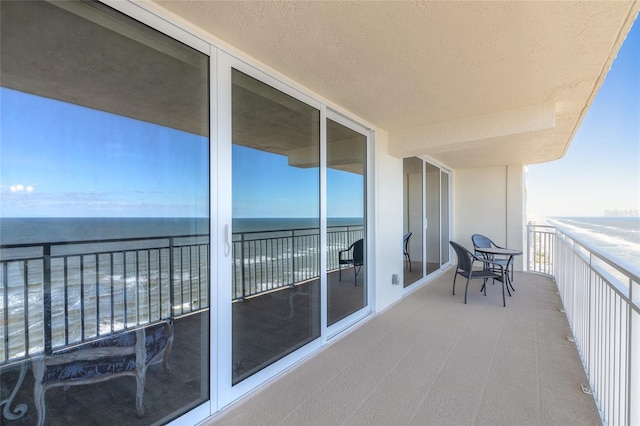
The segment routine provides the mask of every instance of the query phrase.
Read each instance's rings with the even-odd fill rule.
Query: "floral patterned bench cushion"
[[[42,383],[45,384],[77,380],[82,380],[136,370],[136,354],[124,355],[126,356],[105,357],[94,360],[81,360],[63,364],[46,366]],[[163,322],[145,328],[146,337],[145,341],[146,353],[145,363],[148,364],[165,349],[171,336],[172,328],[168,322]],[[98,340],[90,344],[57,352],[61,354],[74,352],[90,348],[113,347],[133,347],[136,343],[136,335],[135,331],[121,333],[104,339]]]

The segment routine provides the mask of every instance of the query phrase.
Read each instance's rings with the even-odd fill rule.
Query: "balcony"
[[[244,424],[401,424],[601,424],[600,417],[592,396],[582,392],[581,385],[588,385],[575,344],[566,339],[571,333],[554,280],[537,274],[516,273],[514,294],[503,308],[500,287],[490,287],[485,298],[479,290],[482,282],[470,282],[468,305],[464,304],[458,281],[456,296],[450,294],[454,271],[450,270],[432,282],[407,296],[387,310],[363,323],[351,332],[265,386],[250,397],[224,411],[207,425]]]
[[[146,376],[146,417],[136,417],[137,396],[129,377],[47,393],[48,424],[161,424],[185,413],[175,424],[195,424],[214,414],[213,422],[298,423],[600,423],[630,425],[640,423],[640,373],[639,279],[566,236],[535,237],[529,248],[523,245],[526,187],[524,166],[561,158],[572,141],[640,9],[639,1],[506,3],[380,2],[363,7],[363,2],[183,2],[137,0],[100,2],[2,2],[2,91],[24,94],[37,105],[3,103],[9,125],[18,124],[15,138],[6,133],[2,144],[4,174],[21,180],[2,183],[3,190],[27,182],[22,198],[3,197],[2,216],[83,216],[72,199],[97,216],[211,215],[211,238],[202,243],[161,238],[152,246],[94,249],[84,243],[61,247],[0,247],[0,403],[2,424],[36,424],[32,362],[122,334],[139,334],[157,322],[174,323],[171,375],[151,364]],[[368,305],[330,330],[331,302],[333,246],[328,232],[305,232],[274,238],[230,235],[239,205],[234,149],[242,146],[287,156],[286,166],[313,172],[312,183],[296,186],[313,197],[309,204],[291,192],[291,199],[323,219],[331,213],[330,169],[350,172],[362,177],[363,215],[366,219],[367,263],[354,297]],[[483,298],[475,283],[469,305],[450,295],[451,269],[408,295],[395,279],[404,270],[399,246],[405,216],[403,161],[414,158],[428,175],[427,161],[447,176],[437,189],[424,184],[418,206],[440,193],[441,247],[450,239],[466,241],[473,232],[484,232],[506,245],[533,253],[532,269],[546,275],[518,273],[515,294],[503,309],[498,290]],[[233,353],[239,335],[251,344],[260,327],[237,333],[235,315],[247,315],[250,305],[269,305],[260,310],[280,321],[252,321],[278,335],[295,335],[281,325],[305,314],[304,302],[292,308],[291,300],[311,299],[316,296],[311,331],[277,353],[286,357],[251,375],[276,356],[250,361]],[[108,114],[107,122],[138,120],[150,137],[126,126],[93,125],[72,111]],[[277,217],[268,207],[287,207],[277,197],[250,196],[248,206]],[[321,261],[305,265],[298,250],[313,243]],[[247,180],[275,191],[276,174]],[[194,142],[164,144],[174,138],[156,137],[161,128]],[[34,190],[43,182],[57,188],[55,197]],[[357,156],[343,127],[359,134]],[[175,203],[188,194],[195,198],[177,212]],[[274,251],[263,256],[250,252],[263,246]],[[109,193],[112,203],[93,195]],[[41,132],[38,138],[24,137],[33,130]],[[258,217],[251,210],[236,217]]]
[[[471,282],[468,305],[464,304],[461,290],[455,297],[450,294],[453,274],[451,269],[434,281],[412,293],[384,312],[367,321],[317,354],[226,411],[207,424],[519,424],[600,424],[600,418],[592,396],[581,392],[581,385],[588,384],[575,344],[566,339],[571,333],[554,281],[538,274],[517,273],[515,279],[516,291],[504,309],[498,287],[490,287],[485,298],[479,291],[480,282]],[[53,406],[76,398],[80,406],[102,410],[102,400],[120,395],[126,400],[111,402],[123,404],[116,417],[127,423],[132,419],[132,383],[124,379],[102,383],[103,392],[95,393],[74,387],[65,392],[50,392],[48,404]],[[155,395],[153,383],[163,383],[164,374],[161,368],[154,367],[148,370],[148,388],[144,398],[148,411],[154,411],[155,401],[164,401],[162,395]],[[190,316],[176,322],[176,336],[188,335],[197,317]],[[30,405],[31,381],[29,373],[16,402]],[[172,357],[172,370],[179,374],[193,361]],[[82,420],[83,410],[71,410],[64,418]],[[29,410],[23,420],[34,421],[34,410]],[[190,353],[175,347],[175,353]],[[189,340],[176,338],[177,345]],[[148,418],[139,420],[140,424],[147,424]]]
[[[516,290],[503,309],[498,288],[491,288],[486,298],[479,291],[480,284],[472,284],[468,305],[463,304],[460,290],[456,296],[451,295],[453,268],[404,298],[384,312],[357,327],[353,331],[259,390],[252,396],[220,413],[208,425],[241,424],[454,424],[635,424],[638,414],[634,401],[640,385],[637,354],[640,337],[637,326],[640,315],[636,295],[640,279],[632,267],[620,263],[561,230],[530,225],[528,235],[528,269],[536,273],[516,273]]]
[[[488,424],[623,424],[633,424],[637,414],[632,402],[639,382],[635,352],[638,348],[637,297],[630,294],[640,281],[632,268],[608,259],[606,255],[552,227],[529,226],[527,265],[532,273],[516,272],[514,293],[503,308],[500,286],[490,286],[485,298],[477,280],[470,283],[468,304],[463,304],[463,280],[459,280],[455,297],[451,292],[454,269],[450,269],[379,314],[360,323],[315,354],[213,418],[208,424]],[[157,277],[158,301],[164,301],[168,311],[140,306],[132,312],[157,312],[158,318],[137,315],[146,323],[171,317],[175,324],[174,353],[201,356],[189,348],[201,321],[206,321],[206,300],[194,307],[181,301],[184,294],[205,296],[200,278],[208,275],[206,261],[207,243],[168,238],[136,241],[129,251],[86,253],[96,242],[43,249],[44,257],[33,255],[4,259],[2,268],[5,284],[13,267],[22,270],[27,283],[41,278],[45,285],[65,283],[65,294],[73,294],[73,268],[37,267],[38,263],[72,265],[80,261],[86,273],[94,264],[96,277],[124,277],[135,286],[134,294],[153,294],[145,277]],[[295,261],[309,272],[316,269],[303,259],[308,233],[297,230],[284,236],[236,235],[253,258],[236,259],[248,272],[237,271],[246,284],[241,294],[235,293],[234,302],[242,304],[242,293],[286,323],[295,314],[290,300],[309,280],[304,273],[302,279],[263,289],[259,276],[273,277],[273,273],[256,273],[270,264],[255,266],[264,255],[257,247],[282,248],[268,254],[270,259]],[[65,407],[71,398],[80,406],[99,411],[108,406],[128,407],[118,412],[125,424],[161,421],[155,414],[165,399],[150,385],[146,396],[147,418],[134,419],[131,382],[119,380],[101,384],[102,393],[82,392],[82,388],[50,393],[49,407]],[[199,380],[188,367],[203,361],[175,355],[171,360],[173,372],[169,377],[158,367],[148,369],[148,383]],[[53,318],[44,322],[58,324],[57,332],[44,332],[42,347],[24,347],[31,357],[77,343],[70,327]],[[18,368],[25,355],[11,346],[4,346],[3,399],[18,380]],[[2,401],[7,411],[25,402],[31,407],[32,378],[30,373],[14,398]],[[333,229],[335,251],[361,235],[358,229]],[[346,298],[355,286],[339,284],[335,270],[329,274],[328,285],[335,287],[337,296]],[[9,336],[11,316],[5,306],[16,298],[3,291],[4,336]],[[108,319],[129,317],[126,304],[104,310]],[[102,327],[98,331],[85,328],[80,340],[87,342],[110,333]],[[84,411],[65,409],[65,420],[82,420]],[[245,339],[255,342],[267,338],[257,329]],[[22,420],[35,423],[34,410],[28,410]],[[12,336],[4,342],[28,342],[27,337]],[[21,312],[36,312],[39,305],[17,309]],[[238,315],[255,315],[250,311],[238,310]],[[111,321],[111,334],[119,328]],[[105,323],[97,317],[94,325]],[[105,394],[113,400],[106,405]],[[141,326],[138,321],[127,328]],[[90,308],[88,300],[80,305]]]
[[[412,292],[385,311],[361,323],[249,397],[219,413],[210,424],[355,424],[472,424],[599,424],[602,418],[608,424],[631,424],[635,414],[632,401],[638,385],[637,359],[632,355],[638,346],[637,330],[631,326],[639,314],[630,292],[640,281],[631,269],[608,259],[607,256],[552,227],[529,226],[528,269],[536,273],[516,272],[514,293],[503,308],[500,287],[490,286],[486,298],[480,291],[480,282],[470,282],[469,303],[463,304],[462,281],[458,281],[458,295],[451,295],[454,268]],[[172,280],[159,279],[159,294],[181,295],[202,287],[200,281],[179,278],[209,269],[206,260],[200,265],[192,260],[203,258],[193,252],[207,251],[206,245],[170,238],[167,247],[155,239],[137,242],[130,252],[88,254],[82,249],[83,269],[106,256],[109,266],[120,256],[129,281],[144,286],[148,276],[172,276]],[[237,273],[245,278],[245,296],[261,301],[264,294],[282,293],[289,303],[278,307],[294,314],[299,299],[287,296],[299,290],[294,282],[264,289],[260,277],[273,277],[272,273],[257,274],[258,246],[285,248],[268,257],[293,260],[308,266],[316,263],[302,254],[317,255],[315,250],[296,251],[291,249],[308,239],[308,231],[296,230],[286,236],[236,235],[255,257],[235,260],[252,273]],[[197,332],[201,315],[186,311],[180,297],[173,297],[173,311],[160,316],[174,318],[176,333],[174,352],[188,355],[192,332]],[[72,390],[64,396],[54,393],[49,397],[51,407],[74,400],[81,406],[99,411],[105,395]],[[24,355],[6,346],[3,388],[19,380],[17,366]],[[45,329],[43,347],[25,348],[31,357],[50,350],[73,337],[66,326],[52,342]],[[33,281],[37,258],[4,260],[4,276],[16,264],[33,275],[24,277],[24,283]],[[338,249],[361,235],[358,229],[334,229],[332,239]],[[40,262],[72,265],[77,259],[66,245],[57,256],[44,256]],[[112,381],[101,386],[110,395],[131,395],[130,382]],[[68,273],[72,268],[47,268],[42,268],[43,281],[72,283],[71,276],[56,277],[50,270]],[[30,400],[31,379],[29,374],[23,386],[16,389],[15,404]],[[194,360],[172,357],[173,370],[183,377]],[[161,368],[149,368],[148,379],[151,384],[164,378]],[[145,400],[149,409],[164,399],[151,390]],[[340,286],[332,271],[328,281],[344,292],[352,286]],[[133,413],[121,412],[123,422],[131,423]],[[35,413],[31,409],[22,420],[33,423]],[[154,255],[158,256],[158,272],[152,269]],[[83,340],[92,341],[89,329],[83,332]],[[2,401],[6,409],[12,409],[12,399]],[[134,421],[145,425],[154,415]],[[265,337],[256,332],[249,340],[256,341]],[[242,296],[235,292],[234,303],[242,303]],[[5,296],[3,312],[8,315],[8,300]],[[144,306],[141,311],[163,313]],[[43,253],[52,253],[49,245],[44,245]],[[558,286],[550,276],[555,271]],[[154,246],[143,250],[140,243]],[[124,400],[113,404],[131,405]],[[125,304],[122,317],[128,318]],[[100,337],[109,333],[101,328]]]

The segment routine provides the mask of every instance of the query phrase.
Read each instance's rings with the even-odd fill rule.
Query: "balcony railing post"
[[[296,265],[297,267],[296,260],[296,242],[294,230],[290,230],[290,236],[292,243],[292,279],[290,285],[290,286],[294,287],[296,280]]]
[[[169,236],[169,290],[170,312],[170,317],[175,315],[174,309],[175,305],[174,284],[174,238]]]
[[[242,291],[241,296],[241,300],[245,300],[245,261],[244,263],[245,257],[245,234],[241,232],[240,247],[240,267],[241,289]]]
[[[640,311],[635,309],[635,300],[638,300],[634,295],[634,283],[631,277],[628,281],[629,287],[629,296],[628,313],[629,323],[627,329],[627,337],[628,341],[627,348],[627,377],[625,378],[627,382],[627,401],[626,401],[628,425],[633,425],[640,424],[640,404],[631,402],[640,398]]]
[[[3,333],[4,337],[3,342],[4,347],[3,351],[4,357],[0,362],[8,360],[10,356],[9,335],[9,293],[8,266],[8,262],[2,261],[2,276],[3,298],[2,302],[3,304]]]
[[[531,235],[533,230],[531,222],[530,221],[527,225],[527,239],[526,243],[527,251],[527,258],[526,256],[527,261],[526,264],[527,272],[531,272]]]
[[[43,292],[44,296],[43,300],[44,306],[43,318],[44,324],[44,351],[46,355],[52,354],[52,305],[51,282],[51,244],[43,244]]]

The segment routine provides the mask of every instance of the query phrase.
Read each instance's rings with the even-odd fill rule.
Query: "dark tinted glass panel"
[[[320,336],[319,142],[319,111],[290,96],[238,71],[232,70],[232,138],[233,229],[232,334],[232,380],[234,384],[248,377]]]
[[[423,208],[423,166],[424,162],[417,157],[403,159],[403,164],[404,186],[403,198],[404,204],[403,227],[404,225],[403,236],[404,274],[404,285],[405,287],[413,283],[424,276],[423,265],[423,221],[424,217]]]
[[[367,306],[365,200],[366,152],[366,136],[332,120],[327,120],[327,251],[328,326]]]
[[[150,424],[168,421],[209,399],[209,280],[211,275],[209,259],[209,117],[208,57],[101,4],[88,2],[26,2],[0,2],[0,138],[0,377],[3,400],[16,387],[15,399],[8,406],[27,405],[2,418],[1,424],[36,424],[42,418],[46,424]]]
[[[425,249],[426,255],[426,270],[427,274],[431,273],[439,269],[440,265],[440,251],[441,247],[440,238],[440,169],[432,164],[426,163],[425,176],[426,198],[426,216],[427,220],[426,233],[426,245]]]
[[[449,196],[448,183],[449,175],[441,170],[441,218],[442,222],[441,239],[441,264],[443,265],[449,262],[449,217],[448,213],[449,211]]]

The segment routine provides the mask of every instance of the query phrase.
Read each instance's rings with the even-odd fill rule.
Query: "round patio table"
[[[497,247],[486,247],[484,248],[478,247],[475,248],[476,251],[484,254],[502,256],[508,257],[507,267],[504,272],[508,283],[507,291],[509,287],[514,291],[515,291],[510,277],[508,271],[511,264],[514,256],[522,255],[523,254],[522,250],[513,249]]]

